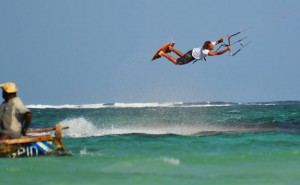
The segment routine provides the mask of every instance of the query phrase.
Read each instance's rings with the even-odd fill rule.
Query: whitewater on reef
[[[162,135],[169,134],[190,136],[191,135],[208,135],[222,133],[233,133],[264,132],[281,131],[298,132],[299,123],[299,112],[295,111],[293,112],[284,110],[287,106],[297,110],[300,105],[299,101],[282,101],[280,102],[266,102],[244,103],[220,102],[187,103],[179,102],[153,103],[113,103],[74,105],[28,105],[29,108],[40,113],[54,113],[63,119],[58,120],[62,125],[70,128],[64,134],[70,137],[91,137],[109,135],[139,134]]]
[[[38,104],[32,105],[34,104],[27,105],[27,107],[35,109],[76,109],[80,108],[85,109],[89,109],[110,108],[136,108],[157,107],[213,107],[224,106],[245,105],[250,105],[273,106],[279,104],[286,103],[299,102],[297,101],[276,101],[274,102],[252,102],[248,103],[248,102],[243,103],[227,102],[198,102],[194,103],[174,102],[165,102],[143,103],[106,103],[86,104],[76,105],[76,104],[54,105],[46,105]]]

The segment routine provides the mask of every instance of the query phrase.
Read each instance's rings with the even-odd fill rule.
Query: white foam
[[[109,135],[114,135],[137,134],[160,135],[170,134],[181,135],[195,135],[203,133],[203,134],[213,132],[217,132],[226,131],[228,130],[220,127],[211,126],[203,124],[199,125],[186,125],[182,124],[178,125],[168,124],[161,124],[159,125],[155,124],[147,125],[141,124],[143,125],[135,124],[126,125],[102,124],[95,124],[89,121],[82,117],[71,119],[63,120],[65,121],[59,122],[64,126],[68,126],[70,129],[64,130],[63,135],[66,137],[78,138],[85,137],[93,137]]]
[[[180,160],[175,158],[166,157],[162,157],[161,160],[166,163],[177,166],[180,164]]]
[[[181,105],[184,103],[180,102],[168,102],[170,103],[166,102],[168,103],[116,103],[115,102],[114,107],[123,108],[135,108],[152,107],[172,107],[177,105]]]
[[[89,109],[110,108],[136,108],[157,107],[216,107],[225,106],[229,106],[233,105],[229,103],[211,104],[210,102],[204,103],[200,103],[186,104],[182,102],[167,102],[163,103],[117,103],[105,104],[101,103],[97,104],[91,104],[73,105],[69,104],[61,105],[43,105],[39,104],[35,105],[31,104],[32,105],[27,105],[28,108],[37,109]]]
[[[230,104],[193,104],[189,105],[184,105],[180,107],[193,107],[195,108],[200,107],[198,108],[205,107],[227,107],[232,105]]]
[[[87,109],[94,109],[108,107],[103,104],[91,104],[75,105],[66,104],[64,105],[44,105],[38,104],[36,105],[27,105],[28,108],[39,109],[76,109],[80,108]]]
[[[88,149],[85,148],[80,150],[80,155],[83,156],[103,156],[103,154],[99,152],[90,152],[86,150]]]
[[[70,127],[66,130],[62,133],[66,136],[78,138],[76,137],[86,137],[97,136],[98,134],[98,129],[93,124],[82,117],[78,118],[65,120],[59,123],[61,124],[61,125]]]

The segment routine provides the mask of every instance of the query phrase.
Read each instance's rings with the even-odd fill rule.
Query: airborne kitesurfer
[[[180,57],[176,59],[172,56],[167,54],[166,52],[162,51],[159,52],[158,55],[163,56],[165,57],[176,65],[183,65],[195,60],[206,60],[205,58],[208,56],[222,55],[223,54],[226,52],[231,50],[232,49],[231,46],[227,46],[226,49],[219,51],[212,51],[214,50],[214,46],[224,41],[224,38],[221,38],[221,39],[214,42],[208,41],[205,42],[202,47],[196,48],[193,49],[184,54],[181,51],[177,50],[173,47],[175,43],[174,44],[169,46],[168,50],[173,52],[177,54]]]

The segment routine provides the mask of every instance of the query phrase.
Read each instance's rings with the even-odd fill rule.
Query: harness
[[[200,59],[195,59],[192,64],[193,64],[198,61],[200,60],[203,61],[203,60],[206,61],[206,57],[204,57]]]

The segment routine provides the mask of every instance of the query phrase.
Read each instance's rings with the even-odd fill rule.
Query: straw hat
[[[8,83],[0,84],[0,86],[5,92],[10,93],[15,93],[20,89],[17,88],[15,83],[11,82],[6,82]]]

